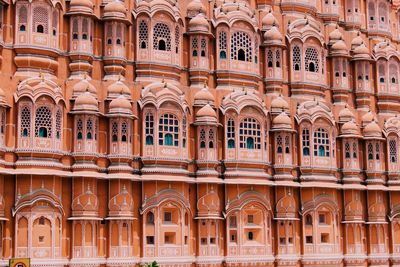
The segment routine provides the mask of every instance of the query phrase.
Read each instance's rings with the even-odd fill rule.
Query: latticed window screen
[[[27,23],[27,19],[28,15],[27,14],[27,10],[26,6],[21,6],[19,9],[19,13],[18,11],[19,17],[18,15],[19,24],[25,24]]]
[[[235,148],[235,123],[233,119],[231,118],[230,118],[227,123],[227,132],[228,148]]]
[[[375,150],[375,158],[376,160],[380,160],[380,144],[378,143],[376,143]]]
[[[123,142],[127,142],[128,138],[128,129],[127,122],[123,121],[125,122],[122,122],[121,127],[121,141]]]
[[[206,137],[205,130],[203,129],[201,129],[200,134],[200,148],[205,148],[206,146]]]
[[[398,82],[398,71],[397,64],[393,63],[391,63],[389,68],[390,74],[391,83],[393,84],[397,84]]]
[[[250,36],[244,32],[239,31],[234,33],[231,37],[231,59],[236,60],[240,60],[250,62],[252,62],[252,53],[253,55],[252,42]]]
[[[37,32],[40,24],[43,28],[43,33],[47,34],[48,33],[48,29],[49,17],[47,9],[44,7],[35,7],[33,10],[33,20],[32,18],[33,23],[32,25],[33,29],[31,29],[35,32]]]
[[[187,129],[186,130],[187,126],[187,120],[185,116],[182,121],[182,145],[185,149],[186,145]]]
[[[372,160],[374,159],[373,154],[374,153],[373,150],[373,144],[371,143],[369,143],[367,148],[368,152],[367,150],[368,154],[368,160]]]
[[[301,54],[300,47],[298,46],[294,46],[293,49],[292,53],[293,61],[293,68],[296,72],[297,71],[301,69]]]
[[[288,154],[290,153],[290,140],[289,136],[285,136],[285,153]]]
[[[140,48],[145,49],[148,47],[148,25],[146,21],[142,20],[141,20],[139,24],[139,40]]]
[[[53,33],[52,31],[53,36],[55,36],[57,32],[58,24],[59,17],[58,15],[58,11],[56,10],[53,11],[52,22],[52,27]]]
[[[192,40],[192,56],[198,56],[198,38],[194,37]]]
[[[209,148],[214,148],[214,132],[211,128],[209,131],[208,139],[209,143]]]
[[[305,156],[309,156],[310,154],[310,135],[309,130],[308,128],[304,128],[302,131],[302,139],[303,155]]]
[[[331,156],[330,155],[330,144],[328,132],[324,129],[322,128],[318,128],[314,133],[314,156],[327,157]]]
[[[31,126],[31,112],[29,107],[26,106],[22,108],[21,113],[21,135],[22,137],[26,137],[30,136]]]
[[[115,120],[114,122],[113,120],[111,130],[112,138],[112,142],[117,142],[118,140],[118,124]]]
[[[3,134],[4,134],[6,125],[6,111],[3,109],[1,113],[1,117],[0,120],[1,118],[0,127],[0,133]]]
[[[240,123],[239,132],[240,148],[253,149],[261,149],[261,127],[257,120],[253,118],[244,118]]]
[[[93,133],[94,135],[93,131],[94,127],[93,128],[93,123],[92,119],[88,119],[86,123],[86,138],[89,140],[93,139]]]
[[[146,145],[153,145],[154,143],[154,118],[152,113],[147,113],[145,119],[145,131]]]
[[[118,24],[116,28],[116,44],[121,45],[123,44],[123,39],[122,41],[123,33],[121,24]]]
[[[201,56],[204,57],[206,56],[207,42],[205,38],[202,38],[201,41]]]
[[[358,146],[356,142],[354,142],[353,145],[353,158],[357,159],[355,158],[357,158]]]
[[[311,72],[318,72],[319,70],[319,57],[317,49],[312,47],[307,47],[305,53],[305,70]]]
[[[272,50],[268,50],[267,55],[267,66],[269,67],[273,67],[273,54]]]
[[[79,32],[78,23],[78,18],[74,18],[72,22],[72,31],[73,39],[78,39],[78,30]]]
[[[159,122],[159,145],[172,146],[179,146],[179,124],[178,120],[175,115],[171,114],[164,114],[160,117]]]
[[[57,110],[56,117],[56,138],[59,139],[61,138],[62,128],[62,114],[61,110]]]
[[[345,158],[351,158],[350,147],[350,145],[347,141],[345,144]]]
[[[218,39],[219,45],[219,58],[222,59],[226,59],[227,57],[227,36],[226,32],[222,31],[220,32],[219,33]]]
[[[277,138],[277,153],[281,154],[283,152],[282,145],[282,137],[279,135]]]
[[[176,53],[180,52],[179,51],[180,39],[180,29],[178,25],[177,25],[175,29],[175,45]]]
[[[83,121],[80,119],[78,119],[77,122],[76,131],[78,141],[79,140],[83,139]]]
[[[276,60],[275,63],[277,68],[280,68],[281,64],[281,59],[280,50],[276,50],[275,59]]]
[[[397,144],[396,140],[392,139],[390,140],[389,141],[389,148],[390,162],[392,163],[396,163],[397,161]]]
[[[172,51],[171,50],[171,35],[169,27],[166,24],[162,23],[156,23],[153,29],[153,49],[158,50]]]
[[[51,138],[52,136],[52,115],[51,111],[48,107],[44,106],[43,106],[36,108],[35,121],[35,137]]]

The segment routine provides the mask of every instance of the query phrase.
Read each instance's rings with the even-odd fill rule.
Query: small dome
[[[189,32],[200,32],[209,33],[209,24],[207,20],[203,14],[199,14],[197,15],[189,21],[189,27],[188,25]]]
[[[109,107],[109,113],[130,114],[132,114],[132,106],[130,102],[125,96],[121,94],[121,95],[111,101]]]
[[[262,22],[262,28],[263,30],[267,30],[274,26],[278,24],[276,19],[274,15],[273,15],[271,10],[263,17]]]
[[[123,94],[129,96],[130,96],[130,91],[129,87],[124,84],[121,80],[117,80],[117,81],[108,86],[108,88],[107,89],[109,97],[111,95],[116,95]]]
[[[373,121],[368,124],[364,129],[364,137],[375,138],[381,138],[382,136],[382,132],[379,126],[374,119]]]
[[[351,120],[343,124],[341,131],[341,135],[352,136],[359,136],[359,130],[354,120]]]
[[[109,2],[104,8],[104,13],[103,18],[118,19],[125,19],[127,10],[123,3],[117,0],[115,1]]]
[[[282,39],[283,39],[282,35],[276,26],[272,26],[269,30],[265,32],[264,37],[265,43],[269,43],[274,44],[272,43],[280,44],[282,43]]]
[[[213,94],[208,90],[206,86],[205,86],[194,95],[194,100],[202,100],[215,102],[213,101],[215,100]]]
[[[346,104],[345,108],[340,110],[339,115],[339,122],[347,122],[353,119],[354,117],[354,115],[347,106]]]
[[[93,86],[85,76],[85,78],[78,82],[73,86],[73,96],[77,96],[84,92],[88,91],[93,94],[97,94],[97,90],[96,90],[95,86]]]
[[[289,109],[289,105],[287,101],[283,99],[281,95],[279,95],[279,96],[272,100],[271,105],[271,109],[278,109],[285,110]]]
[[[69,12],[72,13],[76,14],[77,13],[89,14],[93,14],[93,8],[94,6],[92,1],[90,0],[71,0],[70,3]]]
[[[369,53],[369,49],[366,47],[364,43],[362,43],[362,44],[355,48],[353,52],[354,54],[354,58],[362,58],[369,59],[370,57]]]
[[[374,114],[370,111],[369,111],[362,116],[362,121],[364,125],[365,125],[373,121],[375,117],[374,118]]]
[[[361,37],[359,32],[358,32],[356,37],[352,40],[351,45],[352,49],[354,49],[356,47],[360,46],[363,42],[363,41],[362,37]]]
[[[330,42],[335,42],[343,39],[343,36],[338,27],[336,27],[336,29],[332,31],[329,35],[329,38]]]
[[[191,16],[192,14],[205,13],[206,11],[205,7],[204,6],[200,0],[192,0],[187,6],[187,12],[188,16]]]
[[[331,53],[334,54],[343,54],[343,55],[347,54],[347,47],[344,41],[342,40],[340,40],[336,42],[331,46]]]
[[[217,123],[217,115],[214,109],[208,104],[206,105],[197,111],[196,116],[196,122],[199,123]]]
[[[272,128],[275,129],[292,129],[292,123],[290,118],[286,113],[282,111],[279,115],[274,118],[272,122]]]
[[[76,98],[74,106],[73,111],[88,111],[97,112],[98,110],[98,102],[94,96],[88,91],[85,92],[81,94]]]

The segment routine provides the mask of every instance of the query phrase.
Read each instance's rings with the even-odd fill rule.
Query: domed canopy
[[[362,44],[358,46],[353,50],[353,59],[364,60],[369,60],[370,58],[369,50],[365,45],[364,43],[360,43]]]
[[[212,93],[207,89],[206,85],[194,95],[194,106],[203,106],[207,104],[209,104],[212,106],[214,106],[215,99]]]
[[[280,95],[278,97],[274,98],[271,102],[271,112],[276,114],[280,114],[283,111],[288,111],[289,109],[289,105],[287,101]]]
[[[280,46],[283,45],[283,41],[282,43],[283,37],[282,35],[276,26],[272,26],[269,30],[265,32],[264,37],[264,44],[267,45],[271,46],[272,45],[276,45]]]
[[[127,9],[121,1],[115,0],[116,1],[109,2],[104,8],[104,13],[102,19],[105,20],[121,20],[127,22],[126,17]]]
[[[348,52],[347,47],[344,41],[342,40],[338,40],[340,41],[336,41],[331,47],[331,49],[330,51],[332,56],[348,56]]]
[[[375,119],[375,118],[374,114],[370,111],[369,111],[363,115],[362,118],[362,126],[364,127]]]
[[[108,115],[117,116],[127,116],[131,117],[132,115],[132,106],[130,102],[124,95],[120,94],[119,96],[111,101],[109,107],[109,111]]]
[[[206,11],[206,9],[200,0],[191,0],[187,6],[187,13],[188,17],[193,17],[200,13],[203,13],[203,15]]]
[[[334,43],[338,41],[343,39],[343,36],[338,27],[336,27],[336,29],[332,31],[329,35],[329,39],[330,43]]]
[[[273,15],[271,10],[269,10],[269,12],[263,17],[262,22],[262,30],[265,31],[269,30],[272,26],[274,26],[278,25],[278,23],[274,15]]]
[[[377,124],[375,120],[374,120],[368,124],[364,129],[364,138],[367,139],[381,139],[382,137],[382,131],[378,124]]]
[[[125,95],[129,100],[131,97],[131,95],[129,87],[125,85],[124,81],[123,83],[120,79],[108,86],[107,90],[108,92],[108,97],[115,98],[113,97],[117,97],[121,94]]]
[[[340,110],[339,115],[339,122],[344,123],[349,121],[353,119],[354,119],[354,115],[347,106],[346,104],[345,108]]]
[[[351,45],[351,49],[353,49],[359,46],[364,42],[361,36],[360,37],[360,33],[358,32],[356,37],[352,40]]]
[[[350,120],[343,125],[341,129],[341,137],[361,137],[359,130],[359,129],[354,121],[355,120]]]
[[[93,8],[94,6],[91,0],[71,0],[68,14],[76,14],[93,15]]]
[[[217,125],[217,115],[214,109],[208,104],[207,104],[196,112],[195,124],[198,125]]]
[[[193,33],[200,33],[209,34],[209,24],[207,20],[204,15],[199,13],[189,21],[188,32]]]
[[[272,122],[272,130],[275,131],[292,131],[292,122],[290,118],[286,113],[287,112],[282,111],[279,115],[274,118]]]
[[[86,91],[78,96],[75,101],[74,105],[73,112],[78,112],[87,113],[85,112],[92,113],[96,113],[99,111],[98,108],[98,102],[96,98],[88,91]]]
[[[85,76],[85,78],[78,82],[73,86],[73,98],[87,91],[88,91],[94,95],[98,94],[97,93],[95,86],[93,86]]]

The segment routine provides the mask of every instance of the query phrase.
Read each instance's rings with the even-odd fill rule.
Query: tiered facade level
[[[213,266],[400,266],[400,14],[398,2],[382,0],[128,0],[121,2],[110,0],[12,0],[0,0],[0,263],[4,267],[12,257],[30,257],[32,266],[73,267],[102,266],[134,266],[155,260],[166,267]]]

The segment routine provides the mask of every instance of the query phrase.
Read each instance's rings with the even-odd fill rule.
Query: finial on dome
[[[164,83],[164,88],[167,88],[167,82]]]

